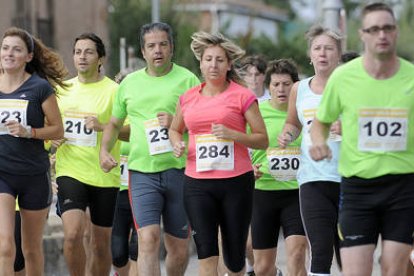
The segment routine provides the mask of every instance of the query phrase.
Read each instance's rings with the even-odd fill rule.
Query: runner
[[[241,59],[239,66],[239,71],[241,76],[246,83],[248,88],[253,91],[256,95],[259,102],[265,101],[270,99],[270,94],[268,89],[264,86],[266,67],[267,69],[267,63],[264,57],[257,55],[248,56]]]
[[[413,241],[414,219],[414,184],[414,130],[411,126],[414,119],[414,65],[397,56],[396,49],[398,30],[392,9],[384,3],[374,3],[364,7],[362,11],[362,24],[359,33],[365,49],[362,56],[340,67],[332,75],[327,84],[320,108],[311,130],[313,145],[309,151],[314,160],[322,160],[331,158],[331,152],[325,141],[331,123],[341,117],[343,132],[339,170],[342,176],[341,187],[341,205],[339,219],[339,230],[342,244],[341,251],[344,275],[371,275],[373,264],[373,253],[380,234],[382,242],[381,268],[384,275],[401,275],[405,269]]]
[[[281,275],[280,270],[275,267],[279,234],[279,229],[282,228],[286,245],[288,275],[306,275],[305,260],[307,243],[301,219],[299,204],[299,188],[296,179],[296,175],[299,164],[301,136],[285,149],[277,148],[277,138],[282,130],[287,114],[287,108],[290,91],[294,83],[299,81],[296,65],[290,60],[282,59],[270,62],[266,73],[265,84],[270,90],[271,100],[265,101],[258,105],[265,122],[269,140],[269,147],[265,150],[253,150],[252,160],[255,170],[256,181],[253,200],[252,231],[253,248],[255,263],[254,270],[256,275]]]
[[[251,217],[254,177],[247,147],[265,149],[268,144],[266,130],[258,108],[255,95],[249,90],[239,84],[241,81],[233,67],[233,63],[243,55],[244,51],[222,35],[214,35],[203,32],[193,33],[191,47],[196,57],[200,62],[200,69],[206,82],[191,89],[181,96],[177,108],[176,115],[169,131],[171,142],[174,146],[174,154],[178,157],[183,156],[186,146],[183,138],[184,130],[188,130],[189,137],[188,154],[184,182],[184,198],[186,210],[193,230],[193,236],[196,243],[199,262],[199,275],[217,275],[219,254],[218,239],[218,231],[220,227],[224,263],[228,271],[219,271],[219,275],[244,275],[246,242]],[[252,130],[250,134],[246,134],[246,123]]]
[[[330,161],[314,162],[309,155],[310,138],[309,131],[311,125],[323,93],[325,85],[330,75],[340,62],[341,52],[341,39],[334,31],[314,25],[307,33],[309,55],[315,71],[315,75],[296,83],[293,87],[289,101],[288,116],[282,133],[278,139],[279,146],[283,148],[297,138],[302,130],[303,138],[301,144],[301,156],[297,179],[300,186],[300,203],[302,219],[310,247],[311,262],[309,270],[310,275],[330,275],[330,271],[334,252],[334,244],[337,251],[337,260],[339,260],[337,225],[340,177],[337,170],[337,162],[340,144],[337,134],[339,134],[339,122],[333,130],[333,134],[328,144],[333,153],[333,157]]]
[[[50,50],[37,39],[24,30],[17,28],[9,28],[3,35],[0,51],[0,178],[0,216],[2,224],[0,228],[0,275],[14,275],[13,265],[15,260],[16,250],[14,239],[16,198],[18,199],[22,224],[21,231],[23,253],[25,260],[26,271],[34,275],[43,275],[44,269],[44,262],[42,238],[43,231],[52,195],[48,172],[49,168],[48,152],[44,149],[43,139],[60,139],[63,135],[63,126],[56,101],[55,86],[62,84],[67,72],[59,56]]]
[[[137,233],[135,227],[128,195],[129,176],[128,167],[128,156],[130,148],[130,144],[127,142],[121,142],[121,155],[120,159],[121,177],[121,183],[116,202],[114,219],[111,240],[112,263],[115,270],[119,276],[137,275],[138,243]]]
[[[58,201],[64,228],[64,254],[70,275],[106,275],[110,274],[111,262],[110,241],[115,204],[119,186],[120,172],[119,167],[108,175],[101,171],[99,165],[99,152],[103,128],[111,116],[114,95],[118,87],[116,83],[103,75],[102,68],[105,56],[105,47],[101,39],[93,33],[83,33],[74,40],[73,59],[78,75],[67,82],[72,86],[68,91],[60,90],[58,102],[65,126],[65,139],[52,142],[57,147],[56,158],[56,180],[58,187]],[[83,240],[85,229],[90,224],[90,259],[87,266]],[[119,163],[119,143],[114,147],[113,154]],[[85,213],[87,206],[90,213],[90,219]]]
[[[160,275],[159,251],[161,236],[160,220],[162,215],[163,222],[164,240],[167,253],[166,260],[166,270],[168,275],[184,275],[188,261],[188,252],[189,230],[183,203],[182,185],[184,173],[185,156],[178,159],[172,155],[172,147],[168,138],[168,132],[179,96],[199,82],[196,76],[185,68],[171,62],[173,51],[173,36],[171,27],[164,23],[154,23],[141,26],[140,41],[141,50],[148,67],[129,74],[121,83],[116,99],[110,125],[105,129],[100,158],[101,166],[104,171],[109,171],[119,164],[109,152],[115,142],[127,116],[131,123],[131,133],[130,140],[131,146],[128,162],[130,182],[129,188],[131,204],[136,226],[138,230],[139,257],[138,262],[139,275]]]

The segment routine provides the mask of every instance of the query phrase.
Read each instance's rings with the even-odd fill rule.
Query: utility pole
[[[152,21],[153,23],[158,22],[160,22],[160,0],[152,0]]]
[[[343,4],[341,0],[324,0],[323,3],[322,7],[323,23],[324,26],[333,30],[340,32],[340,17],[341,9],[343,8]]]

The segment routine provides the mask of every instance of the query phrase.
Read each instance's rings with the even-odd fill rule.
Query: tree
[[[142,25],[151,22],[151,1],[145,0],[111,0],[111,12],[109,18],[110,40],[112,52],[110,56],[110,67],[109,74],[113,76],[120,70],[119,62],[119,57],[118,50],[120,46],[120,38],[125,37],[127,45],[133,46],[138,57],[142,58],[139,42],[139,30]],[[161,7],[161,21],[165,22],[171,25],[174,31],[174,41],[175,45],[174,54],[174,59],[177,63],[197,72],[198,67],[189,47],[191,39],[191,35],[196,29],[189,24],[186,24],[179,15],[175,13],[172,7],[174,1],[170,0],[166,0]]]

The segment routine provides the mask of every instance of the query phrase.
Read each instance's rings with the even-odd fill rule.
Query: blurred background
[[[96,32],[104,41],[108,49],[108,58],[105,68],[108,75],[112,77],[121,70],[127,72],[143,66],[138,39],[139,27],[143,24],[154,21],[162,21],[171,24],[175,32],[175,50],[174,61],[185,66],[198,74],[198,65],[189,48],[191,33],[200,30],[212,32],[221,32],[234,40],[250,54],[262,54],[270,60],[275,58],[292,57],[298,64],[303,75],[310,73],[312,69],[306,54],[306,45],[303,34],[312,24],[319,23],[340,31],[344,38],[344,49],[362,52],[358,37],[360,8],[371,1],[345,0],[139,0],[72,0],[68,1],[56,0],[0,0],[0,30],[2,34],[7,27],[14,26],[24,28],[40,39],[48,46],[55,49],[63,58],[72,75],[75,74],[72,62],[72,51],[73,41],[76,36],[86,31]],[[414,37],[412,33],[414,26],[414,0],[390,0],[385,2],[393,6],[400,26],[399,55],[414,62]]]

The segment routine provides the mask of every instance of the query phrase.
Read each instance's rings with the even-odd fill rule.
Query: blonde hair
[[[217,34],[212,34],[205,32],[197,32],[192,35],[191,49],[197,59],[197,60],[201,61],[203,55],[206,49],[212,46],[218,46],[222,48],[225,52],[228,59],[231,63],[231,69],[227,73],[227,79],[235,82],[244,85],[244,82],[238,74],[234,67],[234,62],[240,59],[245,55],[245,51],[238,46],[233,42],[219,33]]]
[[[307,41],[308,47],[308,52],[311,48],[311,46],[315,38],[321,35],[325,35],[331,38],[335,41],[339,54],[343,53],[342,52],[342,46],[341,42],[342,38],[338,33],[331,29],[322,27],[323,26],[318,25],[314,25],[305,33],[305,37]]]

